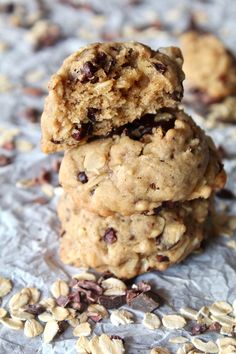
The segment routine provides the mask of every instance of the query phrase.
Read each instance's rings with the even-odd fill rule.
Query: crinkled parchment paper
[[[48,204],[31,203],[37,198],[44,196],[41,186],[29,188],[19,188],[18,180],[35,178],[41,169],[49,167],[55,156],[46,156],[40,152],[40,125],[28,122],[20,113],[28,107],[42,108],[44,98],[25,95],[21,87],[30,86],[45,87],[50,75],[56,71],[66,56],[86,43],[104,39],[132,39],[147,43],[155,48],[172,44],[178,44],[177,35],[187,27],[190,14],[194,12],[198,21],[219,35],[231,49],[235,49],[236,39],[236,1],[222,0],[210,1],[182,1],[168,0],[162,1],[148,0],[132,6],[127,4],[128,0],[97,0],[89,2],[97,10],[95,14],[88,9],[74,9],[70,6],[63,5],[58,1],[47,1],[49,19],[61,25],[65,38],[53,46],[34,52],[25,38],[27,29],[10,25],[6,14],[0,17],[0,41],[8,44],[10,49],[0,54],[0,82],[0,127],[6,129],[19,129],[18,139],[29,141],[34,147],[28,151],[13,151],[13,163],[0,169],[0,275],[11,278],[14,284],[14,292],[25,286],[37,286],[46,297],[51,283],[58,278],[66,279],[78,270],[63,265],[58,258],[58,243],[59,225],[55,211],[58,196],[53,196]],[[189,305],[197,309],[216,300],[227,300],[232,302],[236,297],[236,250],[227,247],[227,237],[209,238],[204,247],[204,253],[191,255],[187,260],[163,273],[153,272],[146,274],[140,278],[151,281],[154,287],[165,300],[165,304],[156,311],[159,315],[176,312],[180,307]],[[97,324],[94,330],[96,334],[104,333],[120,335],[125,338],[127,352],[131,354],[142,353],[149,353],[151,348],[157,345],[167,346],[175,354],[178,346],[168,343],[168,339],[172,336],[184,334],[189,337],[188,331],[182,330],[171,332],[162,328],[155,331],[148,330],[141,324],[142,314],[137,312],[135,324],[126,326],[114,327],[107,321]],[[8,354],[19,353],[29,354],[38,353],[75,353],[75,341],[69,329],[52,344],[43,344],[40,338],[28,339],[20,332],[9,330],[0,325],[0,353]],[[236,192],[236,125],[219,126],[209,131],[218,145],[222,145],[230,157],[224,161],[229,176],[228,187]],[[236,203],[226,202],[232,215],[236,210]],[[215,338],[213,333],[202,335],[205,339]],[[34,1],[25,0],[25,4],[35,6]],[[7,303],[9,296],[3,299],[2,307]],[[204,125],[204,120],[199,119],[200,124]]]

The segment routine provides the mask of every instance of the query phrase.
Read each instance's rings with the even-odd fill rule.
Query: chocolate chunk
[[[180,102],[182,100],[183,96],[183,92],[181,91],[182,92],[176,91],[175,91],[171,94],[171,98],[175,100]]]
[[[39,304],[35,304],[31,305],[26,305],[24,309],[25,312],[35,315],[39,315],[45,311],[46,311],[45,307]]]
[[[222,326],[221,325],[219,322],[214,322],[209,326],[208,330],[211,331],[220,332]]]
[[[163,207],[162,205],[159,206],[153,209],[153,213],[156,215],[157,215],[162,211]]]
[[[231,200],[235,199],[235,196],[233,192],[228,189],[224,188],[220,190],[221,191],[216,192],[216,196],[221,199],[226,199]]]
[[[96,65],[103,67],[106,64],[107,60],[107,55],[103,52],[99,52],[96,57],[95,60]]]
[[[206,332],[207,328],[208,327],[204,324],[196,324],[192,327],[191,331],[192,335],[198,335],[203,333]]]
[[[164,64],[160,63],[154,63],[154,65],[157,71],[161,73],[162,74],[164,74],[166,72],[167,68]]]
[[[169,262],[169,258],[166,256],[161,255],[157,255],[156,257],[158,262]]]
[[[116,232],[113,228],[108,228],[105,232],[104,237],[104,241],[109,244],[112,244],[116,242],[117,241],[117,237]]]
[[[132,298],[127,298],[127,304],[132,308],[146,313],[147,312],[151,312],[155,310],[155,309],[159,307],[159,296],[155,293],[152,291],[148,291],[146,292],[142,292],[140,293],[136,296]]]
[[[156,188],[156,187],[155,183],[151,183],[150,186],[151,189],[155,190]]]
[[[97,67],[90,61],[87,62],[86,61],[81,69],[81,73],[82,75],[81,82],[84,83],[85,83],[89,81],[93,78],[95,73],[96,73],[97,69]]]
[[[102,305],[107,309],[111,309],[118,308],[122,306],[126,303],[126,297],[125,295],[119,296],[109,296],[101,295],[103,296],[99,296],[98,301],[99,304]]]
[[[0,167],[3,167],[8,165],[11,164],[12,161],[11,158],[4,155],[0,155]]]
[[[42,169],[40,173],[38,178],[37,179],[38,184],[41,185],[45,183],[50,183],[52,178],[51,173],[49,170]]]
[[[88,178],[85,172],[83,171],[82,171],[77,174],[77,178],[80,182],[84,184],[88,182]]]

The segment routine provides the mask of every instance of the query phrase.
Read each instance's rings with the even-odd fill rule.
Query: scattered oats
[[[236,354],[236,347],[231,345],[230,345],[225,348],[219,350],[219,354]]]
[[[218,338],[216,341],[216,343],[220,349],[221,349],[227,346],[231,345],[236,346],[236,338]]]
[[[217,316],[226,315],[232,312],[233,310],[232,306],[228,303],[224,301],[217,301],[210,305],[209,308],[210,313]]]
[[[52,197],[54,196],[54,188],[51,184],[47,183],[44,183],[41,187],[42,192],[47,196],[51,198]]]
[[[186,354],[186,353],[182,348],[178,348],[177,353],[178,354]]]
[[[97,336],[93,337],[91,341],[89,343],[89,350],[94,354],[121,354],[125,353],[125,351],[122,340],[118,339],[111,339],[108,335],[104,334],[100,335],[102,336]]]
[[[47,322],[45,327],[44,330],[43,335],[43,339],[44,343],[50,343],[57,334],[59,330],[59,326],[56,320],[51,320]]]
[[[70,320],[75,318],[77,314],[75,309],[71,308],[67,308],[67,309],[69,313],[67,317],[67,320]]]
[[[2,318],[6,317],[7,313],[7,312],[4,308],[0,308],[0,318]]]
[[[186,321],[185,321],[184,317],[183,317],[179,315],[164,315],[162,319],[163,326],[169,329],[177,329],[182,328],[186,325]]]
[[[63,188],[61,187],[55,187],[54,190],[54,194],[55,196],[59,196],[60,197],[63,193]]]
[[[154,330],[152,329],[156,329],[160,327],[161,323],[161,322],[158,316],[152,313],[145,313],[144,317],[142,322],[144,326],[148,328]]]
[[[60,280],[56,280],[52,285],[50,289],[52,294],[55,298],[58,298],[60,296],[67,296],[69,293],[69,288],[68,284],[64,281]]]
[[[29,303],[30,297],[25,293],[19,292],[12,296],[9,302],[9,307],[11,311],[19,309],[23,307]]]
[[[56,302],[55,299],[51,298],[46,298],[48,299],[44,299],[40,301],[40,305],[44,306],[47,310],[49,310],[56,306]]]
[[[68,310],[65,308],[59,306],[55,306],[57,307],[52,308],[51,312],[53,316],[53,320],[54,319],[58,321],[62,321],[66,319],[69,315],[70,314]]]
[[[170,354],[170,352],[167,348],[161,347],[157,347],[152,349],[150,354]]]
[[[83,322],[85,323],[82,323],[75,327],[73,331],[73,334],[76,338],[77,336],[82,337],[80,336],[86,337],[90,335],[91,333],[91,327],[89,323],[87,322]]]
[[[78,316],[77,317],[81,324],[82,323],[87,322],[88,318],[87,314],[88,313],[84,312],[82,313]]]
[[[102,288],[105,289],[104,294],[105,295],[109,296],[116,295],[125,295],[127,287],[126,286],[124,282],[118,279],[111,277],[112,278],[105,279],[101,284]]]
[[[16,149],[21,152],[26,152],[31,151],[34,147],[34,145],[30,142],[26,140],[21,139],[16,141]]]
[[[40,292],[37,288],[32,287],[30,288],[26,288],[22,289],[22,293],[26,293],[30,298],[29,304],[32,305],[38,303],[41,293]]]
[[[169,339],[169,342],[175,344],[182,344],[188,342],[188,339],[186,337],[180,336],[175,336],[177,337],[173,337]]]
[[[44,312],[38,316],[38,319],[43,322],[48,322],[53,320],[53,316],[49,313],[48,312]]]
[[[220,334],[222,334],[222,335],[231,337],[233,336],[233,332],[234,332],[233,326],[229,326],[223,325],[225,326],[222,326],[220,330]]]
[[[74,328],[80,324],[80,323],[79,319],[75,318],[72,319],[67,320],[67,322],[68,322],[70,326]]]
[[[189,307],[183,307],[185,308],[180,308],[180,310],[179,311],[182,316],[188,319],[196,320],[197,318],[198,312],[195,310]]]
[[[27,337],[31,338],[35,337],[39,335],[43,332],[44,328],[43,327],[37,320],[33,319],[29,320],[28,319],[25,323],[24,330],[24,335]]]
[[[100,315],[101,315],[102,318],[107,318],[109,317],[109,313],[108,312],[104,306],[99,304],[92,304],[88,306],[87,311],[89,313],[96,313]]]
[[[8,91],[12,89],[12,85],[7,76],[6,76],[2,74],[0,74],[0,93],[3,93]]]
[[[35,186],[35,182],[34,179],[23,179],[16,182],[16,187],[19,188],[25,189]]]
[[[205,342],[198,338],[193,337],[192,339],[192,343],[195,347],[201,351],[205,352],[206,353],[218,353],[218,349],[217,345],[213,342],[212,341],[206,342]]]
[[[231,240],[227,242],[227,245],[229,248],[236,249],[236,241],[235,240]]]
[[[30,71],[26,74],[25,78],[28,83],[34,83],[42,79],[44,76],[45,75],[43,71],[37,70],[32,70],[34,71]]]
[[[110,319],[113,325],[117,326],[121,325],[130,324],[134,322],[133,319],[133,315],[131,312],[124,310],[115,310],[111,312]]]
[[[12,284],[10,280],[9,279],[0,277],[0,298],[6,296],[12,289]]]
[[[34,318],[34,315],[24,311],[24,309],[13,309],[11,312],[11,314],[12,318],[17,319],[19,319],[23,321],[29,320]]]
[[[218,316],[211,315],[211,319],[216,322],[218,322],[223,326],[234,326],[236,325],[236,321],[235,318],[231,317],[227,315],[221,316],[218,315]]]
[[[73,278],[79,280],[83,280],[96,281],[96,276],[94,274],[86,272],[82,273],[73,275]]]
[[[76,349],[77,353],[82,354],[87,354],[89,353],[88,349],[89,351],[89,340],[85,337],[81,337],[77,340],[76,345]]]
[[[11,329],[15,330],[19,330],[23,328],[24,327],[23,322],[17,319],[7,318],[3,317],[5,318],[0,319],[0,323],[1,323],[5,326]]]
[[[208,326],[212,324],[212,320],[209,317],[210,313],[208,307],[204,306],[198,311],[197,316],[197,323],[200,324],[204,324]]]

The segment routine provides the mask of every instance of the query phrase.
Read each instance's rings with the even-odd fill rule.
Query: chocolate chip
[[[221,325],[219,322],[214,322],[209,326],[208,330],[211,331],[220,332],[222,326]]]
[[[93,124],[90,122],[86,123],[83,123],[80,128],[76,125],[74,125],[74,127],[72,131],[72,138],[76,140],[76,141],[80,141],[81,140],[85,137],[91,134],[93,129]]]
[[[77,180],[78,180],[82,183],[84,184],[88,182],[88,178],[85,172],[83,171],[82,171],[78,173],[77,176]]]
[[[203,333],[206,332],[207,328],[208,327],[204,324],[196,324],[192,327],[191,331],[192,335],[198,335]]]
[[[162,211],[163,207],[162,205],[160,206],[159,206],[153,209],[153,214],[156,215],[157,215]]]
[[[147,292],[151,290],[151,285],[149,283],[142,281],[138,283],[137,282],[137,286],[136,284],[138,291]]]
[[[8,165],[12,163],[12,162],[11,158],[4,155],[0,155],[0,167],[3,167]]]
[[[46,310],[45,307],[39,304],[35,304],[31,305],[26,305],[24,309],[25,312],[35,315],[39,315],[45,311]]]
[[[155,190],[156,188],[156,187],[155,183],[151,183],[150,186],[151,189]]]
[[[156,257],[158,262],[169,262],[169,258],[166,256],[161,255],[157,255]]]
[[[100,297],[99,295],[98,302],[99,304],[104,306],[107,309],[111,309],[118,308],[122,306],[126,303],[126,297],[125,295],[119,296],[109,296],[101,295]]]
[[[116,232],[113,228],[108,228],[105,232],[104,237],[103,237],[105,242],[109,244],[112,244],[116,242],[117,241],[117,237]]]
[[[154,65],[157,71],[161,73],[162,74],[164,74],[166,72],[167,68],[164,64],[160,63],[154,63]]]
[[[235,199],[235,196],[233,192],[228,189],[224,188],[220,190],[221,191],[216,192],[216,196],[221,199],[226,199],[231,200]]]
[[[86,61],[81,69],[82,79],[81,77],[81,82],[85,82],[84,83],[89,81],[93,78],[95,73],[96,73],[97,69],[97,67],[90,61],[87,62]]]
[[[87,116],[89,120],[93,123],[96,121],[96,115],[100,110],[96,108],[91,107],[89,108],[88,108],[87,112]]]
[[[95,63],[99,66],[103,67],[106,63],[107,59],[107,55],[103,52],[99,52],[96,57],[95,59]]]
[[[51,171],[43,169],[42,169],[39,175],[40,176],[36,178],[36,182],[40,185],[44,184],[45,183],[50,183],[52,178],[51,173]]]
[[[169,96],[172,96],[170,97],[176,101],[180,102],[182,100],[183,96],[183,92],[181,91],[175,91]]]
[[[125,298],[127,299],[127,304],[133,309],[145,312],[150,312],[154,311],[158,306],[159,308],[159,296],[155,293],[151,291],[146,291],[148,292],[142,292],[137,295],[137,296]]]

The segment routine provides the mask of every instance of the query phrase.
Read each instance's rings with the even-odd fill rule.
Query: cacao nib
[[[12,162],[11,158],[4,155],[0,155],[0,167],[3,167],[8,165],[12,163]]]
[[[208,330],[211,331],[220,332],[222,326],[221,325],[219,322],[214,322],[209,326]]]
[[[66,307],[70,302],[71,301],[69,297],[67,296],[59,296],[56,300],[56,302],[59,306],[64,307]]]
[[[34,304],[32,305],[28,304],[30,305],[26,305],[24,309],[25,312],[35,315],[39,315],[45,311],[46,310],[45,307],[39,304]]]
[[[192,335],[198,335],[203,333],[206,332],[207,328],[208,327],[204,324],[196,324],[192,327],[191,331]]]
[[[93,291],[97,294],[100,295],[103,293],[103,290],[101,286],[100,286],[95,282],[87,280],[78,280],[76,286],[75,284],[74,288],[80,287],[84,289],[92,290]]]
[[[137,284],[137,288],[138,290],[143,292],[147,292],[151,290],[151,286],[150,284],[143,281],[142,281],[138,283]]]
[[[112,244],[116,242],[117,241],[117,237],[116,232],[114,229],[115,228],[110,227],[112,228],[108,228],[105,232],[104,237],[104,241],[108,244]]]
[[[167,68],[164,64],[160,63],[155,63],[154,65],[157,71],[161,73],[162,74],[164,74],[166,72]]]
[[[78,181],[79,181],[84,184],[88,182],[88,178],[85,172],[83,171],[82,171],[78,173],[77,176]]]
[[[93,321],[97,323],[98,322],[102,319],[102,316],[100,314],[96,313],[94,313],[88,312],[87,314],[89,318],[93,320]]]

